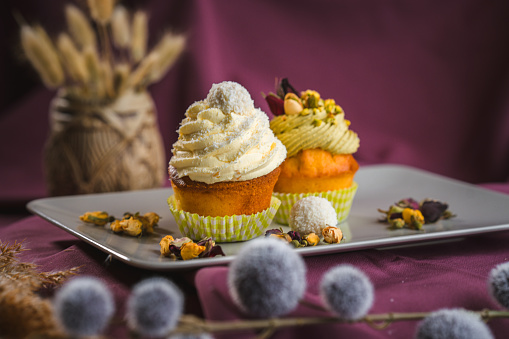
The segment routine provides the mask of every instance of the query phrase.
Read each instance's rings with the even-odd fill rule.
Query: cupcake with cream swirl
[[[178,131],[179,137],[173,146],[171,159],[169,165],[169,173],[174,193],[174,205],[177,209],[202,216],[219,217],[237,215],[250,215],[262,212],[270,207],[273,188],[279,176],[281,163],[286,159],[286,149],[279,139],[275,137],[270,127],[268,118],[264,112],[254,106],[253,100],[247,90],[238,83],[227,81],[212,86],[205,100],[194,102],[188,109]]]

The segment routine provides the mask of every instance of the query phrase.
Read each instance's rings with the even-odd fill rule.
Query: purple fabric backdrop
[[[135,8],[146,8],[150,13],[151,44],[167,28],[186,33],[190,39],[186,52],[166,77],[151,88],[159,113],[160,126],[169,158],[171,145],[177,138],[176,129],[188,105],[206,96],[211,84],[226,80],[238,81],[250,91],[257,106],[269,111],[261,93],[273,90],[275,77],[288,77],[297,89],[316,89],[325,97],[332,97],[343,107],[362,141],[356,158],[363,164],[387,162],[407,164],[470,182],[507,182],[509,178],[509,50],[509,2],[502,0],[452,0],[436,2],[380,1],[314,1],[312,5],[303,1],[151,1],[127,1],[126,5]],[[64,28],[61,0],[49,4],[28,0],[2,2],[1,21],[5,31],[2,38],[9,48],[1,55],[0,123],[3,132],[0,136],[2,168],[0,201],[39,197],[45,194],[41,162],[42,146],[48,133],[47,108],[53,93],[41,88],[38,78],[27,63],[21,62],[17,29],[12,14],[15,9],[29,22],[40,22],[54,35]]]
[[[297,90],[315,89],[325,97],[334,98],[344,109],[361,139],[361,146],[356,156],[361,165],[398,162],[473,183],[485,183],[485,187],[509,194],[509,7],[507,0],[386,1],[365,0],[315,1],[283,1],[131,0],[122,2],[131,8],[146,8],[150,13],[151,44],[167,28],[186,33],[189,40],[185,53],[164,79],[150,88],[157,106],[160,126],[169,160],[171,145],[177,138],[176,131],[186,109],[191,103],[205,97],[211,85],[224,80],[238,81],[251,92],[256,105],[269,112],[261,94],[273,91],[275,78],[288,77]],[[24,258],[35,261],[45,270],[55,270],[84,265],[83,273],[101,277],[114,289],[120,317],[129,290],[136,281],[158,273],[136,269],[117,262],[104,266],[105,255],[37,217],[31,217],[12,223],[27,214],[23,207],[27,201],[47,195],[42,171],[42,148],[48,134],[48,105],[54,93],[42,87],[35,73],[20,56],[17,25],[12,14],[16,11],[29,22],[39,22],[54,35],[64,28],[62,5],[65,1],[8,0],[0,3],[0,37],[4,47],[0,57],[0,211],[0,241],[24,240],[31,251],[24,253]],[[486,292],[486,275],[494,265],[508,260],[508,232],[502,232],[444,244],[379,251],[370,250],[305,259],[309,270],[306,300],[317,303],[317,285],[325,271],[338,263],[351,263],[364,270],[375,284],[376,296],[373,312],[429,311],[445,307],[465,307],[473,309],[496,306]],[[213,319],[235,319],[245,316],[231,303],[225,283],[227,267],[218,267],[195,271],[166,274],[183,288],[188,296],[187,311]],[[329,335],[331,328],[348,337],[412,337],[416,322],[392,325],[383,331],[373,330],[362,324],[289,329],[279,332],[277,337]],[[509,326],[506,320],[495,320],[490,325],[497,337],[502,337]],[[291,315],[324,314],[301,306]],[[113,328],[111,334],[123,337],[125,331]]]

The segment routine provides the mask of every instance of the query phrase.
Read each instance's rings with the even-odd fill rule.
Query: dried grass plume
[[[21,262],[18,257],[25,249],[22,243],[16,242],[12,244],[0,242],[0,331],[2,337],[13,338],[22,338],[36,334],[42,337],[63,337],[54,319],[51,301],[42,297],[37,293],[41,288],[50,287],[61,284],[68,278],[77,273],[78,268],[52,273],[38,272],[36,264]]]
[[[52,39],[42,27],[23,23],[21,27],[21,41],[24,52],[27,58],[39,74],[44,84],[49,88],[64,88],[67,96],[72,99],[101,104],[111,102],[125,93],[135,91],[144,91],[151,84],[160,80],[174,64],[185,48],[186,39],[184,35],[169,33],[164,34],[157,44],[148,53],[148,16],[146,12],[138,10],[132,14],[122,5],[115,5],[116,0],[87,0],[90,17],[86,16],[85,12],[73,4],[65,5],[65,15],[68,31],[59,33],[53,43]]]

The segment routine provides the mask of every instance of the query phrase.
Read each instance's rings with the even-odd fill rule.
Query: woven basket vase
[[[66,98],[65,92],[60,91],[50,105],[50,135],[45,146],[44,155],[44,168],[49,196],[54,196],[135,190],[160,187],[165,179],[166,165],[164,149],[158,125],[156,109],[151,96],[146,92],[127,92],[113,102],[103,105],[80,102]]]

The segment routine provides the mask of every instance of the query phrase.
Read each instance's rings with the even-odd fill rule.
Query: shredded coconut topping
[[[241,85],[235,82],[230,81],[226,81],[218,84],[213,84],[208,94],[206,99],[210,107],[218,108],[225,114],[235,113],[243,115],[251,113],[254,108],[254,103],[248,91]]]
[[[329,200],[324,198],[313,196],[308,196],[296,202],[293,206],[290,213],[289,225],[291,229],[302,234],[314,233],[321,236],[323,229],[329,226],[336,226],[337,222],[337,214]]]
[[[186,111],[186,117],[181,123],[178,132],[180,137],[173,146],[170,164],[176,168],[180,177],[189,176],[190,179],[210,184],[223,181],[244,181],[259,177],[271,172],[286,159],[286,149],[280,141],[274,135],[269,125],[269,120],[266,114],[254,106],[250,95],[244,87],[234,82],[224,82],[212,86],[207,99],[193,103]]]

